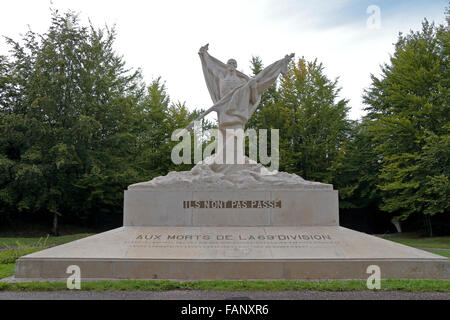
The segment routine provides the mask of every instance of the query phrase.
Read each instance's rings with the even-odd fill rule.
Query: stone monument
[[[148,182],[131,185],[125,192],[124,211],[124,227],[22,257],[17,261],[15,277],[30,279],[64,279],[68,277],[67,268],[72,265],[80,266],[82,279],[172,279],[187,280],[212,279],[368,279],[367,268],[372,265],[380,266],[381,278],[450,278],[450,260],[440,256],[347,229],[339,226],[338,193],[332,185],[306,181],[297,175],[279,172],[270,172],[263,166],[245,157],[242,164],[228,164],[230,152],[236,160],[244,151],[234,143],[236,138],[228,129],[242,129],[258,106],[262,93],[274,83],[280,74],[286,74],[288,63],[294,55],[289,55],[266,68],[252,79],[238,71],[236,61],[232,59],[225,64],[211,56],[206,45],[199,52],[208,89],[214,104],[201,118],[214,111],[218,114],[219,131],[223,136],[224,142],[212,157],[206,159],[187,172],[173,172]]]

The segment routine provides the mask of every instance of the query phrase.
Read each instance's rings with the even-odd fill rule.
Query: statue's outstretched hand
[[[287,77],[288,75],[288,65],[290,61],[295,55],[293,52],[292,54],[288,55],[285,56],[284,61],[282,68],[281,73],[284,77]]]
[[[206,53],[209,49],[209,44],[206,44],[206,45],[200,48],[199,53],[200,54],[202,54]]]
[[[285,57],[286,60],[291,60],[295,55],[295,53],[291,53],[293,54],[287,55]]]

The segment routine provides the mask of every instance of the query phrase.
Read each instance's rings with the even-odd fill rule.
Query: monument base
[[[66,272],[68,266],[75,265],[80,266],[82,279],[160,279],[183,280],[244,280],[263,279],[270,280],[291,279],[312,280],[353,279],[366,279],[370,276],[366,273],[368,266],[375,265],[380,266],[382,279],[450,279],[450,260],[437,255],[337,226],[313,226],[306,227],[124,227],[55,247],[20,258],[17,262],[15,277],[30,279],[65,279],[69,276]]]

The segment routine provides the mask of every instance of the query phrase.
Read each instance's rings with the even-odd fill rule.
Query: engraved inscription
[[[149,240],[172,241],[170,240],[179,241],[206,241],[213,240],[236,241],[234,240],[243,241],[314,241],[333,240],[330,234],[270,234],[266,235],[250,234],[237,234],[233,235],[227,234],[217,234],[213,236],[206,234],[198,234],[194,235],[180,234],[157,235],[149,234],[138,234],[135,240]]]
[[[195,209],[261,209],[278,208],[282,208],[282,201],[264,200],[231,200],[227,201],[217,200],[211,200],[205,201],[195,200],[193,201],[183,201],[183,208],[186,209],[194,208]]]

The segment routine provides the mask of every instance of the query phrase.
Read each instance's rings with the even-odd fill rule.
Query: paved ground
[[[0,300],[361,300],[450,300],[450,293],[419,293],[397,292],[372,292],[368,291],[360,292],[324,292],[306,291],[284,292],[231,292],[209,291],[169,291],[165,292],[127,291],[101,292],[67,291],[60,292],[0,292]]]

